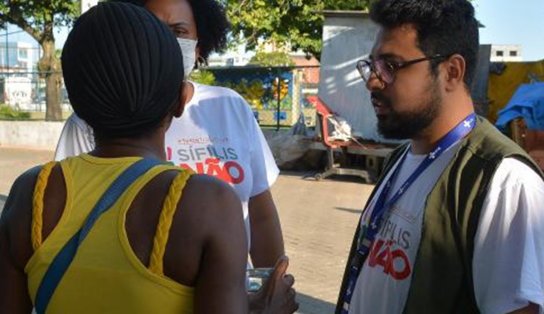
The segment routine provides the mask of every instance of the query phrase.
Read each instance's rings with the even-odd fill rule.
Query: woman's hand
[[[295,299],[296,293],[293,287],[295,281],[293,276],[285,273],[289,264],[287,256],[281,256],[278,260],[270,277],[259,291],[256,292],[249,295],[249,299],[250,313],[269,314],[290,314],[295,312],[299,306]]]

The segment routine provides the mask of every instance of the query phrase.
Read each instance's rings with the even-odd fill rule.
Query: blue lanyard
[[[367,225],[361,228],[362,237],[359,239],[357,251],[349,266],[350,270],[341,313],[346,314],[349,312],[349,307],[359,273],[370,250],[373,242],[379,231],[384,213],[396,203],[424,171],[449,148],[472,131],[476,123],[476,116],[473,112],[440,140],[433,151],[424,159],[416,169],[401,186],[399,190],[387,201],[386,200],[392,186],[393,181],[398,173],[407,154],[407,150],[402,156],[400,162],[384,184],[382,190],[377,199],[369,220]]]

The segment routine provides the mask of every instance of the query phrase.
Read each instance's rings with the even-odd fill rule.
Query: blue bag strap
[[[73,260],[78,248],[102,213],[108,210],[131,184],[142,175],[155,166],[163,163],[162,161],[151,159],[142,159],[129,166],[109,187],[97,203],[87,218],[83,226],[64,246],[54,259],[43,277],[37,292],[35,303],[36,310],[38,314],[45,314],[49,302],[58,285],[67,269]]]

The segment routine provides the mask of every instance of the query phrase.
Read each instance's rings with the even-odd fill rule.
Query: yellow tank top
[[[55,291],[47,308],[47,313],[193,313],[193,288],[179,284],[163,275],[162,263],[171,223],[184,186],[191,174],[176,167],[165,165],[153,167],[133,183],[110,209],[101,215],[82,244]],[[59,162],[66,182],[67,197],[65,209],[57,225],[44,242],[41,238],[42,227],[43,196],[49,175],[55,163],[49,163],[43,167],[35,187],[33,204],[32,241],[34,252],[25,269],[27,275],[29,294],[34,301],[39,286],[46,271],[54,258],[68,240],[80,229],[89,213],[111,183],[129,166],[141,158],[136,157],[118,158],[99,158],[84,154]],[[125,229],[125,222],[127,211],[139,191],[151,180],[164,171],[174,169],[181,173],[174,180],[165,199],[156,232],[149,268],[142,264],[131,248]]]

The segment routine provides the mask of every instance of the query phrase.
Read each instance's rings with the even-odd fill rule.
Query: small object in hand
[[[261,289],[261,288],[266,282],[270,276],[273,272],[274,268],[256,268],[247,270],[248,286],[247,288],[248,292],[256,292]]]

